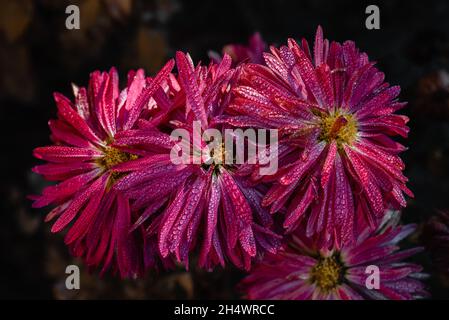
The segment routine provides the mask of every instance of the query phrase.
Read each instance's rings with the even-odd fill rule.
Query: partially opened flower
[[[234,166],[223,161],[225,149],[220,147],[216,153],[206,153],[208,161],[194,162],[194,152],[203,153],[209,141],[195,141],[194,127],[196,123],[202,131],[209,129],[217,129],[220,133],[223,126],[214,124],[214,118],[221,114],[229,99],[230,86],[234,78],[235,70],[231,68],[231,58],[225,55],[221,63],[195,67],[189,56],[180,52],[176,55],[179,86],[174,85],[172,91],[163,96],[155,97],[156,103],[166,104],[171,115],[169,123],[175,128],[185,130],[187,136],[184,142],[191,151],[187,155],[187,161],[176,163],[169,154],[179,145],[162,129],[153,123],[142,121],[140,129],[122,133],[117,136],[117,143],[121,145],[134,145],[147,150],[150,154],[136,161],[139,165],[131,163],[118,166],[115,170],[130,173],[117,184],[117,188],[123,190],[130,198],[135,200],[134,207],[142,209],[142,214],[136,225],[146,224],[148,235],[157,235],[159,250],[163,257],[172,256],[187,266],[192,252],[199,252],[198,264],[202,267],[211,268],[218,264],[224,266],[228,260],[238,267],[248,269],[253,259],[260,253],[266,251],[274,252],[279,244],[279,237],[270,230],[272,222],[270,214],[260,206],[262,194],[259,189],[252,186],[240,177],[234,174]]]
[[[258,64],[264,64],[263,54],[267,49],[267,45],[262,38],[261,34],[257,32],[250,37],[248,41],[248,45],[239,44],[235,43],[224,46],[222,51],[223,55],[227,54],[231,57],[234,65],[237,65],[244,62],[248,62]],[[221,62],[221,56],[215,52],[209,52],[209,56],[216,62]]]
[[[303,219],[307,220],[305,232],[309,238],[320,233],[320,246],[339,246],[352,241],[357,233],[367,225],[373,230],[377,227],[386,209],[406,206],[405,194],[412,196],[405,184],[408,179],[401,173],[405,166],[397,154],[406,149],[389,137],[396,135],[406,137],[408,132],[407,117],[393,113],[406,104],[396,101],[401,88],[384,83],[384,75],[368,59],[367,54],[359,52],[352,41],[347,41],[342,44],[323,40],[322,30],[318,27],[313,53],[304,39],[299,46],[293,39],[288,40],[288,45],[264,54],[266,65],[248,64],[243,66],[239,84],[234,90],[236,97],[226,110],[232,115],[221,117],[220,121],[237,126],[248,126],[279,129],[280,134],[279,171],[269,178],[253,175],[253,179],[274,180],[275,184],[264,197],[263,204],[275,212],[286,206],[287,210],[284,226],[289,231],[294,230]]]
[[[424,229],[423,235],[423,239],[427,249],[430,253],[432,260],[436,269],[446,274],[449,274],[449,211],[439,211],[436,215],[432,216],[429,221],[426,225]]]
[[[53,186],[46,187],[41,196],[34,196],[34,207],[56,205],[48,215],[46,221],[56,219],[51,229],[52,233],[68,229],[64,242],[69,245],[73,254],[82,258],[89,267],[101,267],[102,272],[111,269],[119,272],[122,277],[133,277],[141,274],[145,265],[157,262],[157,253],[152,245],[143,242],[143,229],[130,233],[130,227],[136,218],[135,213],[130,210],[128,199],[112,187],[125,175],[111,171],[115,166],[138,159],[146,154],[144,150],[132,150],[124,146],[119,147],[114,145],[116,133],[131,129],[139,118],[143,110],[148,108],[151,96],[161,88],[174,64],[171,60],[154,79],[146,79],[143,70],[133,71],[128,74],[128,86],[119,93],[117,70],[111,69],[109,73],[96,71],[91,74],[88,88],[74,86],[75,103],[58,93],[54,95],[58,110],[58,119],[49,121],[53,146],[35,148],[34,156],[49,163],[37,166],[32,170],[42,175],[48,180],[61,182]],[[144,249],[147,254],[144,259]]]
[[[305,237],[302,232],[297,232],[293,235],[289,244],[276,255],[268,254],[262,262],[256,265],[249,275],[242,282],[242,288],[250,299],[315,300],[338,300],[383,299],[406,300],[427,297],[428,295],[421,280],[428,275],[421,273],[422,266],[403,261],[423,249],[419,247],[399,251],[398,243],[416,229],[414,225],[397,226],[389,222],[374,233],[366,228],[354,244],[333,250],[319,249],[312,239]]]

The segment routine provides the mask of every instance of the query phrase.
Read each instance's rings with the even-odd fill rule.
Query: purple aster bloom
[[[403,261],[423,249],[419,247],[403,250],[399,250],[398,243],[416,229],[414,225],[397,226],[395,221],[389,221],[375,232],[365,229],[355,243],[336,250],[318,249],[314,239],[308,238],[299,230],[293,234],[289,243],[275,255],[267,254],[262,262],[256,264],[249,276],[245,278],[241,284],[249,299],[316,300],[339,300],[382,299],[407,300],[427,297],[428,295],[421,280],[428,275],[421,273],[422,267],[413,263]],[[367,277],[375,275],[374,269],[378,270],[378,288],[375,281]]]
[[[49,205],[56,206],[47,216],[46,221],[56,219],[51,229],[52,232],[60,232],[66,229],[65,242],[70,248],[73,255],[81,257],[90,268],[101,267],[101,274],[108,270],[118,271],[121,277],[133,277],[141,275],[145,267],[159,263],[158,253],[149,242],[143,239],[144,230],[140,229],[130,233],[130,229],[136,218],[136,212],[131,210],[128,199],[113,187],[125,174],[112,171],[114,167],[123,163],[132,162],[146,154],[144,150],[130,149],[125,146],[114,145],[116,135],[131,129],[139,118],[149,107],[149,98],[161,88],[174,64],[171,60],[154,79],[145,77],[143,70],[131,71],[128,75],[128,86],[120,92],[117,72],[113,67],[109,73],[96,71],[91,74],[88,88],[74,86],[75,102],[71,101],[59,93],[54,95],[58,110],[58,119],[49,121],[53,146],[35,148],[34,156],[49,163],[34,167],[33,171],[44,176],[47,180],[60,182],[55,185],[46,187],[40,196],[31,196],[35,200],[32,206],[38,208]],[[146,259],[142,257],[146,251]]]
[[[240,268],[249,269],[252,260],[265,251],[275,252],[280,242],[280,237],[271,231],[272,220],[268,211],[259,205],[263,195],[260,188],[251,185],[244,179],[235,174],[236,167],[222,163],[223,153],[211,155],[213,161],[208,164],[183,163],[174,164],[170,156],[170,151],[175,147],[175,143],[167,132],[167,126],[161,126],[151,120],[141,122],[140,129],[126,132],[116,138],[119,145],[136,146],[148,151],[148,155],[132,163],[121,165],[115,169],[129,174],[117,183],[117,187],[134,200],[133,207],[140,209],[142,213],[136,225],[145,224],[148,236],[157,236],[160,253],[164,257],[171,256],[188,267],[189,258],[194,251],[199,253],[198,265],[209,269],[218,264],[224,266],[227,260]],[[221,114],[229,99],[230,86],[235,76],[235,70],[231,68],[231,58],[226,54],[221,63],[195,67],[189,56],[178,51],[176,58],[178,73],[177,82],[169,92],[154,96],[155,101],[169,118],[168,122],[172,128],[182,128],[192,133],[194,120],[199,122],[203,130],[213,128],[222,131],[222,125],[214,123],[214,117]],[[201,152],[206,146],[204,140],[198,145],[191,141]]]
[[[313,52],[305,39],[299,44],[290,38],[287,46],[271,49],[271,53],[264,53],[266,65],[248,64],[242,66],[238,85],[234,89],[235,98],[226,110],[229,115],[222,116],[218,121],[241,127],[275,128],[279,130],[279,171],[271,177],[259,177],[257,165],[252,178],[257,181],[274,181],[274,185],[264,197],[262,204],[269,207],[272,214],[286,207],[284,226],[288,231],[293,231],[303,220],[307,221],[305,232],[309,237],[319,234],[320,246],[339,246],[351,242],[366,225],[375,230],[387,209],[398,209],[406,205],[404,194],[414,196],[406,186],[407,179],[403,174],[404,165],[398,154],[406,149],[390,137],[397,135],[406,137],[409,129],[406,125],[408,117],[393,113],[406,105],[397,99],[401,88],[384,83],[384,74],[377,69],[365,53],[360,52],[352,41],[347,41],[342,44],[324,39],[320,26],[317,30]]]

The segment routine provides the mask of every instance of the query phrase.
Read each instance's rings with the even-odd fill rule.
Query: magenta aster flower
[[[293,235],[290,243],[276,255],[267,254],[262,262],[257,264],[249,275],[241,283],[249,299],[317,300],[336,300],[383,299],[406,300],[429,296],[421,280],[428,275],[421,273],[422,267],[416,264],[402,261],[423,249],[418,247],[400,251],[397,244],[415,230],[415,225],[398,226],[394,223],[389,222],[376,232],[365,229],[354,244],[333,250],[319,249],[311,238],[304,237],[304,233],[297,232]],[[367,278],[376,274],[372,271],[377,268],[379,278],[376,286],[376,280]]]
[[[398,86],[390,87],[384,80],[384,74],[376,69],[365,53],[360,53],[351,40],[341,44],[323,39],[322,31],[319,26],[312,53],[304,39],[299,46],[293,39],[288,40],[288,45],[264,54],[266,66],[251,64],[243,65],[239,84],[234,90],[236,97],[227,110],[232,116],[222,116],[220,120],[236,126],[254,126],[264,128],[276,128],[280,131],[279,170],[271,179],[276,182],[263,199],[263,206],[271,206],[271,212],[276,212],[285,206],[287,210],[284,226],[289,231],[294,230],[302,220],[307,219],[305,233],[310,237],[319,233],[322,246],[340,246],[353,240],[357,230],[367,225],[374,231],[387,208],[399,208],[406,205],[404,194],[413,196],[405,184],[408,179],[401,173],[405,166],[397,154],[406,149],[389,137],[396,135],[406,137],[408,132],[407,117],[393,113],[406,104],[396,101],[400,91]],[[254,174],[253,179],[263,178]]]
[[[148,254],[154,251],[151,244],[143,243],[142,230],[130,233],[130,228],[135,219],[135,212],[131,211],[128,199],[112,187],[125,175],[111,171],[114,167],[120,164],[133,161],[146,154],[144,150],[133,150],[113,145],[116,134],[131,129],[139,118],[143,110],[148,108],[150,98],[160,87],[174,65],[174,61],[170,61],[154,79],[146,79],[143,70],[133,71],[128,74],[128,85],[123,91],[119,92],[117,71],[113,68],[108,73],[95,71],[91,75],[88,89],[74,87],[75,103],[58,93],[54,95],[58,110],[58,119],[49,121],[53,146],[35,148],[34,156],[49,163],[34,167],[33,171],[42,175],[48,180],[61,182],[44,189],[42,195],[33,197],[35,207],[55,205],[54,209],[47,215],[46,222],[57,218],[51,229],[53,233],[69,228],[64,240],[75,256],[82,257],[90,268],[102,266],[102,273],[111,267],[123,277],[129,277],[141,274],[144,265],[152,263],[155,258],[151,255],[143,256],[143,249]]]
[[[151,154],[136,161],[141,165],[131,163],[118,166],[115,170],[130,173],[117,183],[117,189],[124,190],[129,197],[135,200],[134,206],[143,210],[138,223],[147,223],[147,235],[157,235],[160,253],[164,257],[172,256],[178,261],[188,266],[190,254],[194,251],[199,251],[198,266],[210,268],[218,264],[224,266],[226,261],[230,261],[238,267],[248,269],[253,259],[261,252],[266,251],[274,252],[279,244],[279,237],[269,230],[272,223],[270,214],[260,206],[262,192],[235,174],[234,166],[223,163],[224,151],[210,154],[210,163],[183,163],[175,164],[170,157],[170,152],[175,146],[169,135],[152,123],[142,121],[140,129],[121,133],[117,137],[117,144],[141,146]],[[193,124],[196,120],[203,130],[214,128],[222,131],[222,125],[214,125],[214,116],[221,114],[229,99],[229,93],[235,71],[231,67],[231,58],[226,54],[220,64],[211,63],[208,67],[202,66],[195,67],[189,56],[178,51],[176,57],[179,85],[173,85],[173,90],[162,96],[155,97],[156,104],[165,104],[164,110],[170,110],[170,124],[175,128],[183,128],[190,133],[189,147],[194,145],[196,150],[202,152],[206,146],[204,140],[198,144],[193,141]]]
[[[423,239],[427,248],[431,255],[432,260],[436,268],[440,271],[444,273],[449,273],[449,211],[439,211],[436,215],[432,217],[426,225],[424,229],[423,235]]]
[[[261,37],[260,33],[256,32],[249,38],[248,45],[236,44],[229,44],[223,47],[222,53],[223,55],[228,54],[232,59],[234,66],[244,62],[249,62],[257,64],[264,64],[263,54],[267,49],[267,45]],[[208,53],[212,60],[218,63],[221,61],[221,56],[214,51]]]

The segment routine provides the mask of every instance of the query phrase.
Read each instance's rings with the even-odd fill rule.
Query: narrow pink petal
[[[357,153],[350,148],[344,145],[344,149],[350,161],[352,166],[356,173],[358,178],[361,183],[370,204],[373,208],[375,213],[379,214],[383,213],[384,208],[383,203],[383,198],[381,193],[378,187],[374,184],[369,172],[364,165]]]
[[[95,143],[101,144],[100,140],[86,122],[72,107],[69,100],[62,95],[58,93],[54,93],[54,98],[56,102],[58,109],[58,115],[64,120],[72,126],[83,136],[87,139]]]
[[[82,87],[80,88],[79,88],[77,96],[75,98],[75,106],[77,110],[77,112],[84,120],[89,121],[91,116],[90,112],[90,108],[86,88]]]
[[[168,76],[174,66],[174,60],[169,60],[160,71],[154,78],[153,80],[148,80],[146,86],[137,98],[131,108],[127,118],[123,126],[123,130],[131,129],[141,113],[141,112],[144,107],[148,102],[150,98],[158,89],[161,84]]]
[[[327,154],[326,158],[322,167],[321,178],[321,186],[324,188],[327,184],[329,180],[331,173],[333,172],[335,159],[337,152],[337,145],[336,140],[332,141],[328,148]]]
[[[116,115],[117,109],[116,104],[116,100],[118,97],[118,77],[117,72],[115,68],[111,68],[104,84],[103,90],[101,93],[101,105],[102,107],[100,111],[102,114],[98,116],[103,118],[104,122],[104,128],[110,137],[113,137],[116,132]]]
[[[131,232],[137,229],[147,220],[163,206],[166,202],[167,198],[163,199],[155,202],[148,206],[143,213],[139,217],[133,225],[130,230],[130,232]]]
[[[36,158],[53,162],[61,163],[66,162],[77,162],[87,160],[91,160],[95,158],[101,156],[101,152],[97,150],[89,148],[68,147],[64,146],[50,146],[46,147],[39,147],[33,150],[33,154]]]
[[[219,202],[220,204],[220,187],[217,181],[217,177],[212,177],[210,192],[208,199],[207,215],[206,222],[206,232],[199,256],[199,266],[205,266],[207,257],[210,251],[212,244],[212,238],[214,233],[217,232],[216,230]]]
[[[115,225],[114,227],[117,232],[117,251],[116,249],[118,267],[122,278],[137,276],[140,271],[140,254],[138,246],[134,239],[134,235],[129,232],[131,225],[131,212],[128,200],[120,194],[117,195],[117,215]]]
[[[188,224],[192,218],[196,211],[196,209],[201,201],[203,195],[206,182],[204,178],[197,178],[191,187],[187,194],[184,206],[177,219],[176,223],[173,225],[170,236],[170,245],[169,249],[173,251],[179,246],[183,235],[186,229]],[[201,214],[201,212],[197,212],[196,214]]]
[[[302,159],[298,160],[294,168],[290,170],[280,179],[280,183],[286,185],[290,184],[300,179],[305,172],[307,170],[315,163],[322,153],[326,145],[325,141],[315,145],[308,155],[306,159]]]
[[[161,227],[160,231],[158,235],[158,243],[160,252],[163,257],[167,257],[169,253],[169,242],[168,240],[171,234],[172,228],[176,221],[179,215],[182,211],[182,208],[184,204],[186,195],[184,191],[184,186],[181,186],[175,197],[173,201],[163,214],[163,219],[161,222]]]
[[[343,164],[339,155],[337,155],[335,163],[335,172],[336,186],[334,198],[334,214],[337,225],[340,230],[339,238],[341,243],[345,244],[351,241],[353,237],[354,214],[353,191],[349,183],[346,172],[344,170]]]
[[[105,182],[108,177],[107,175],[103,175],[103,176],[94,181],[90,187],[86,189],[76,196],[75,195],[74,199],[65,211],[61,215],[52,226],[51,231],[55,233],[60,231],[70,223],[77,214],[83,205],[88,201],[91,196],[97,192],[101,192],[101,188],[104,188]]]
[[[63,121],[59,120],[51,120],[48,122],[52,135],[52,141],[59,143],[64,143],[72,146],[86,148],[90,146],[89,142],[85,137],[79,136],[75,130]]]
[[[52,163],[36,166],[32,170],[36,173],[43,175],[46,179],[51,180],[58,180],[67,179],[71,177],[85,172],[95,168],[95,164],[91,163],[87,163],[83,162],[84,163],[75,163],[77,164],[69,163]]]
[[[297,198],[300,202],[290,209],[287,215],[283,224],[284,228],[289,229],[287,230],[292,230],[300,218],[301,216],[305,214],[307,209],[310,205],[314,199],[314,191],[313,184],[309,184],[305,192],[301,197]]]
[[[319,66],[324,62],[323,47],[323,32],[321,26],[318,26],[317,28],[314,45],[314,58],[315,66]]]
[[[196,75],[193,70],[191,65],[188,60],[185,54],[179,51],[176,54],[176,61],[178,69],[180,82],[185,91],[186,95],[187,103],[189,107],[192,111],[195,116],[196,120],[200,121],[201,125],[203,129],[207,128],[208,124],[204,102],[199,90],[198,85],[198,81]]]
[[[94,170],[89,172],[77,175],[66,180],[56,185],[46,187],[43,191],[42,196],[37,197],[35,202],[33,203],[33,207],[36,208],[42,207],[52,203],[60,203],[66,201],[98,175],[98,171]]]
[[[70,229],[64,239],[65,243],[69,244],[85,235],[92,223],[99,207],[105,191],[107,179],[105,176],[101,180],[102,185],[99,186],[98,192],[93,192],[86,206],[82,211],[76,221]]]
[[[292,49],[295,55],[296,60],[298,64],[299,70],[301,77],[309,90],[310,90],[320,106],[324,107],[324,96],[320,87],[319,81],[315,71],[315,69],[310,60],[303,51],[296,46],[293,46]]]

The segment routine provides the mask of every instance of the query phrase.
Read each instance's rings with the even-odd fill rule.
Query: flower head
[[[406,104],[396,101],[400,90],[398,86],[390,87],[384,80],[384,75],[368,59],[366,54],[360,52],[350,40],[341,44],[323,39],[322,30],[318,28],[312,52],[304,39],[299,46],[292,38],[285,47],[271,48],[271,53],[264,53],[266,66],[253,64],[242,65],[239,83],[234,90],[236,97],[227,109],[228,115],[222,116],[219,121],[238,126],[252,126],[278,129],[280,133],[279,168],[278,173],[270,177],[263,177],[253,174],[255,180],[273,181],[274,185],[263,199],[263,206],[270,206],[272,213],[287,207],[284,227],[292,232],[303,220],[307,220],[305,232],[309,237],[320,234],[319,245],[329,247],[342,245],[354,240],[357,233],[367,225],[374,231],[381,220],[386,209],[406,206],[405,194],[412,196],[405,184],[407,179],[402,173],[404,166],[398,154],[406,148],[390,138],[395,135],[408,136],[407,117],[393,113]]]
[[[115,190],[114,185],[127,174],[112,171],[116,166],[136,160],[146,154],[145,150],[132,149],[115,145],[115,136],[132,128],[144,110],[148,109],[150,97],[161,88],[174,64],[171,60],[154,79],[146,79],[142,69],[128,74],[128,85],[123,91],[119,91],[117,71],[113,68],[108,73],[96,71],[91,74],[88,88],[74,86],[75,103],[58,93],[54,95],[58,110],[58,119],[49,121],[53,146],[35,148],[34,156],[49,163],[34,167],[33,171],[44,176],[48,180],[60,182],[56,185],[45,188],[41,196],[34,196],[34,208],[50,205],[56,206],[47,216],[46,221],[57,218],[51,229],[53,233],[68,228],[65,241],[75,256],[82,257],[89,267],[101,267],[103,272],[111,268],[123,277],[133,277],[141,274],[145,266],[156,261],[157,252],[143,238],[143,229],[130,233],[130,228],[136,219],[135,212],[131,211],[128,199],[121,193]],[[144,257],[144,251],[151,256]]]
[[[270,215],[260,204],[262,193],[260,187],[254,187],[241,177],[235,174],[235,167],[222,162],[225,152],[219,147],[216,152],[208,154],[208,162],[190,162],[174,163],[169,153],[178,145],[162,127],[143,121],[139,129],[124,133],[117,138],[117,143],[121,145],[139,145],[150,153],[138,161],[145,165],[122,164],[117,170],[130,173],[117,184],[117,188],[123,190],[130,198],[135,200],[134,206],[143,210],[139,222],[147,224],[148,235],[158,235],[158,247],[163,257],[173,256],[176,260],[188,266],[189,258],[194,251],[200,252],[198,262],[201,267],[211,268],[218,264],[224,266],[228,260],[238,267],[248,269],[252,260],[262,252],[269,251],[274,252],[279,244],[279,237],[270,230],[272,222]],[[173,129],[184,129],[189,136],[186,144],[193,152],[188,155],[189,160],[193,158],[195,152],[201,152],[207,148],[207,141],[195,141],[193,130],[194,122],[203,130],[215,129],[221,132],[223,125],[214,123],[214,118],[222,113],[229,100],[230,86],[235,76],[235,70],[231,68],[231,58],[226,54],[220,64],[212,63],[208,66],[195,66],[189,56],[178,51],[176,58],[178,71],[177,84],[165,96],[155,97],[156,103],[165,102],[170,110],[170,124]]]
[[[428,295],[421,280],[427,275],[421,273],[422,267],[416,264],[402,261],[423,249],[418,247],[400,251],[397,244],[415,230],[415,225],[396,226],[394,222],[388,222],[375,232],[365,229],[358,239],[357,243],[334,250],[319,249],[311,239],[298,232],[293,235],[289,244],[276,255],[268,254],[263,261],[256,265],[251,273],[242,281],[242,287],[250,299],[317,300],[334,300],[385,299],[406,300],[424,297]],[[378,276],[378,284],[374,278],[368,278]]]
[[[237,65],[241,63],[248,62],[259,64],[264,64],[263,53],[267,50],[267,45],[262,38],[261,33],[256,32],[249,38],[248,45],[236,44],[229,44],[223,47],[222,51],[223,55],[229,55],[232,59],[234,65]],[[212,51],[208,53],[212,60],[218,63],[221,61],[221,56],[215,52]]]

